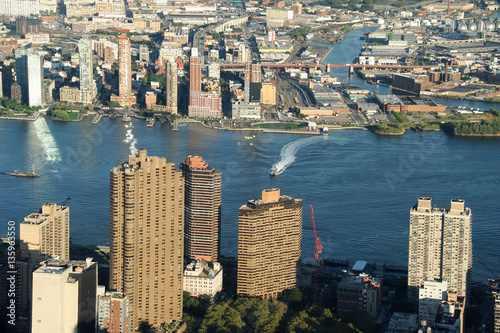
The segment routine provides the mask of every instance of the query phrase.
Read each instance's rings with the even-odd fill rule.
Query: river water
[[[195,124],[180,127],[178,132],[172,131],[170,125],[157,122],[153,128],[145,128],[144,121],[135,119],[129,124],[116,119],[103,118],[98,125],[92,125],[89,116],[82,122],[61,123],[42,117],[35,122],[0,120],[0,172],[31,169],[33,163],[41,176],[35,180],[0,175],[0,235],[5,238],[8,220],[22,221],[23,217],[38,210],[46,202],[60,203],[70,196],[71,239],[74,243],[109,245],[109,170],[123,161],[139,148],[146,148],[151,155],[163,156],[178,165],[190,154],[201,155],[209,164],[223,172],[222,202],[222,255],[237,256],[238,209],[250,199],[259,198],[263,189],[274,187],[280,188],[282,194],[304,199],[303,242],[303,261],[312,263],[314,259],[314,240],[308,205],[314,206],[318,234],[324,248],[322,258],[360,260],[401,265],[407,264],[409,212],[419,196],[430,196],[438,207],[449,208],[450,199],[462,198],[473,211],[473,234],[474,256],[493,267],[500,259],[500,253],[495,245],[500,235],[500,225],[496,214],[500,211],[498,166],[500,141],[486,138],[467,139],[450,137],[441,132],[408,133],[400,137],[379,137],[367,131],[331,131],[328,136],[311,136],[214,130]],[[286,168],[278,177],[268,176],[269,167],[281,161]],[[473,279],[483,280],[492,276],[480,266],[474,266]]]

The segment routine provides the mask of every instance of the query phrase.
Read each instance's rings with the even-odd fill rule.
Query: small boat
[[[278,169],[276,167],[272,167],[270,171],[270,176],[277,176]]]
[[[325,127],[322,129],[323,134],[326,135],[327,135],[329,130],[327,129],[329,128]]]
[[[39,177],[39,175],[35,173],[35,168],[34,170],[35,164],[33,164],[32,168],[33,168],[32,172],[22,172],[18,170],[13,171],[15,172],[4,173],[4,174],[18,177],[35,178]]]
[[[132,120],[130,116],[129,117],[127,113],[124,113],[122,117],[122,121],[125,122],[130,122]]]

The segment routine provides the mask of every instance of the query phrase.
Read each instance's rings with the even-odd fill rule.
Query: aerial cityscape
[[[493,0],[470,1],[436,0],[226,1],[0,0],[0,212],[0,332],[110,332],[269,332],[500,333],[500,253],[496,247],[500,229],[495,216],[498,211],[500,112],[500,6]]]

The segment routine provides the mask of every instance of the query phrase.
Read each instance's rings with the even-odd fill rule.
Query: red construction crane
[[[315,271],[314,292],[314,305],[318,305],[318,281],[319,261],[319,255],[322,251],[323,248],[320,242],[320,237],[317,236],[317,233],[315,223],[313,207],[311,204],[310,207],[311,213],[310,213],[312,221],[314,233],[315,245]]]

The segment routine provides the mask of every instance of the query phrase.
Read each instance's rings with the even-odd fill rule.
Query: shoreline
[[[241,128],[219,127],[215,127],[205,124],[203,121],[194,119],[188,119],[188,121],[179,121],[187,124],[192,123],[196,123],[206,128],[215,130],[238,131],[248,131],[252,132],[259,131],[264,133],[285,134],[314,135],[322,135],[321,131],[308,131],[286,130],[278,130],[262,128]],[[328,131],[361,130],[366,131],[370,128],[360,126],[338,127],[329,127],[328,124],[319,124],[318,127],[328,127]],[[500,137],[500,133],[498,134],[452,134],[449,136],[464,137],[471,137],[478,138],[483,137],[498,138]],[[40,115],[39,111],[35,119],[31,118],[26,118],[0,117],[0,119],[32,121],[36,120]],[[381,136],[402,136],[407,132],[399,133],[378,133],[370,130],[373,134]],[[64,121],[49,119],[58,122],[80,122],[89,114],[84,114],[81,119]],[[432,132],[443,131],[442,129],[424,129],[423,132]],[[144,121],[145,118],[138,116],[133,117]],[[116,116],[111,118],[117,118]]]

